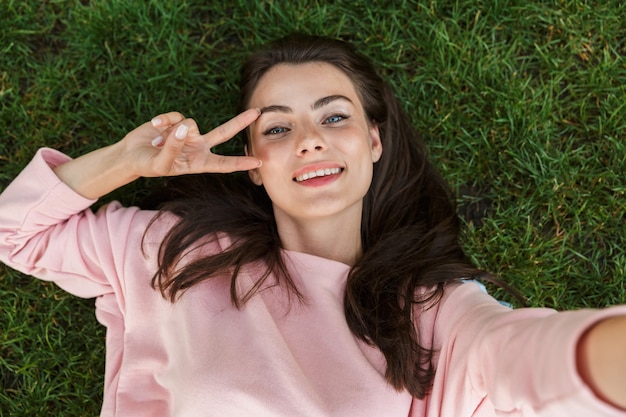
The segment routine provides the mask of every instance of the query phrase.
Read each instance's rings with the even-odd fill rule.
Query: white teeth
[[[327,168],[325,169],[321,169],[314,171],[309,172],[298,176],[294,179],[298,182],[304,181],[312,178],[325,176],[337,174],[341,172],[341,168]]]

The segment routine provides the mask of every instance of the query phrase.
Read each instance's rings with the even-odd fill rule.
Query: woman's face
[[[360,220],[362,201],[372,181],[373,163],[380,158],[382,151],[378,128],[367,119],[361,102],[351,80],[342,71],[327,63],[309,63],[296,65],[283,64],[273,67],[262,77],[252,95],[248,107],[261,109],[262,115],[249,127],[250,143],[249,153],[262,160],[262,166],[249,174],[255,184],[264,186],[273,203],[277,222],[283,215],[295,220],[302,220],[342,214],[354,214]]]

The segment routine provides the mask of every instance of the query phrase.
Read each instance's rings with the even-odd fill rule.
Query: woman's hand
[[[259,115],[258,109],[249,109],[202,136],[194,120],[185,118],[179,113],[169,113],[158,116],[127,134],[124,139],[114,144],[94,151],[54,168],[60,179],[77,192],[87,198],[96,199],[140,177],[170,176],[197,173],[223,173],[253,169],[260,166],[260,160],[247,156],[225,156],[215,154],[211,151],[213,147],[230,139],[257,119]]]
[[[196,122],[191,119],[185,119],[182,114],[174,112],[160,115],[129,133],[122,141],[125,148],[124,154],[135,175],[144,177],[167,176],[198,173],[224,173],[248,170],[259,167],[260,161],[254,157],[244,156],[226,156],[214,154],[212,148],[229,140],[259,117],[259,112],[255,109],[250,109],[205,134],[200,134]]]
[[[577,363],[579,372],[582,378],[600,398],[626,411],[626,316],[617,316],[598,322],[584,334],[579,342],[577,349]]]

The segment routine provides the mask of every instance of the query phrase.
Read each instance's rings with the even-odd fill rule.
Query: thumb
[[[154,160],[154,169],[158,175],[165,175],[170,174],[174,161],[180,154],[185,144],[190,128],[186,124],[182,123],[173,129],[165,140]]]

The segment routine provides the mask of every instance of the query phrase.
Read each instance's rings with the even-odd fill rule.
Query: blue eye
[[[344,115],[338,114],[328,117],[324,122],[326,124],[330,124],[337,123],[348,118],[349,117]]]
[[[288,129],[283,127],[274,127],[267,130],[262,134],[267,135],[276,135],[284,133],[288,131]]]

